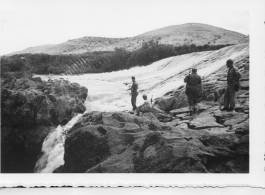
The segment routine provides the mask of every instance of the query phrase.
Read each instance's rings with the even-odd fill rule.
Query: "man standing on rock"
[[[128,89],[131,90],[131,102],[133,109],[133,111],[135,111],[137,107],[136,105],[136,101],[138,93],[138,85],[136,81],[135,82],[135,78],[133,75],[132,80],[132,84],[131,88]]]
[[[187,91],[185,91],[188,98],[188,101],[190,109],[190,115],[192,115],[196,113],[196,106],[200,93],[202,94],[202,89],[201,82],[202,84],[201,78],[197,73],[197,69],[192,69],[192,73],[185,77],[184,82],[187,83],[186,90]]]
[[[233,111],[235,107],[235,94],[237,85],[239,85],[239,80],[241,76],[241,75],[238,71],[233,65],[233,60],[229,59],[228,61],[227,59],[226,66],[228,67],[227,80],[227,86],[224,97],[224,109],[223,107],[222,111]]]

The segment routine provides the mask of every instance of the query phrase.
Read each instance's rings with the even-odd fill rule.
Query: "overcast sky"
[[[48,44],[57,44],[72,39],[87,36],[114,37],[129,37],[138,35],[148,31],[172,25],[177,25],[187,23],[202,23],[211,25],[242,33],[248,36],[249,32],[249,21],[248,0],[148,0],[0,0],[1,4],[1,28],[0,32],[1,37],[0,54],[1,55],[17,51],[33,46]]]

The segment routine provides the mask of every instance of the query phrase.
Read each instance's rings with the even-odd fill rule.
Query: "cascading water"
[[[61,165],[65,164],[64,163],[63,156],[64,158],[64,138],[62,135],[63,131],[67,131],[68,130],[81,118],[83,114],[78,114],[74,117],[64,126],[63,127],[60,125],[49,134],[44,141],[42,147],[42,152],[43,154],[36,163],[34,170],[35,173],[50,173]]]
[[[130,96],[127,91],[129,82],[131,84],[131,76],[135,76],[138,83],[141,95],[138,96],[137,101],[138,106],[144,101],[140,96],[144,93],[149,97],[154,96],[154,98],[163,96],[166,93],[183,85],[183,80],[189,69],[195,67],[199,69],[198,72],[201,76],[206,76],[217,71],[219,69],[224,66],[227,59],[229,58],[234,59],[248,53],[248,44],[241,44],[243,45],[230,46],[216,51],[200,52],[167,58],[154,63],[148,66],[131,68],[132,69],[107,73],[78,75],[68,76],[55,75],[50,79],[58,79],[63,78],[79,84],[88,88],[90,93],[85,104],[87,111],[116,111],[129,110],[131,109]],[[52,132],[48,135],[43,144],[42,149],[43,154],[36,164],[35,168],[35,172],[39,173],[44,172],[51,172],[59,166],[64,164],[63,155],[64,157],[64,141],[61,136],[62,132],[63,131],[72,127],[83,114],[80,114],[76,116],[63,127],[59,126]],[[49,80],[48,76],[40,75],[35,75],[36,77],[40,77],[44,80]]]

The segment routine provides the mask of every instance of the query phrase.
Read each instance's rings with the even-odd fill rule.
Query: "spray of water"
[[[50,173],[61,165],[65,164],[64,163],[64,158],[63,160],[64,154],[64,146],[63,146],[65,139],[62,135],[63,132],[69,130],[82,116],[82,114],[78,114],[74,117],[64,126],[63,127],[60,125],[49,134],[44,141],[42,147],[42,155],[36,163],[35,165],[34,172],[37,173]]]

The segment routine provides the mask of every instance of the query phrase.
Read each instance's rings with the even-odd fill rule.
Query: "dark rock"
[[[176,100],[175,101],[175,97],[160,97],[162,98],[157,98],[154,103],[155,106],[164,111],[167,111],[172,110],[174,104]]]
[[[89,173],[167,173],[216,173],[220,172],[225,173],[232,173],[236,172],[243,173],[248,173],[248,137],[243,138],[240,134],[227,133],[228,128],[221,125],[215,122],[215,118],[209,114],[211,108],[206,110],[196,117],[191,121],[181,121],[177,119],[169,123],[164,123],[163,127],[159,122],[154,122],[147,117],[139,117],[125,113],[115,112],[117,113],[87,113],[79,123],[82,124],[72,132],[88,131],[107,140],[108,154],[92,167],[82,164],[82,171],[86,167],[90,167],[84,172]],[[187,124],[198,118],[199,118],[211,123],[197,127],[203,128],[199,131],[190,130]],[[96,125],[90,125],[94,120],[94,115],[100,115],[100,126]],[[75,167],[74,162],[69,161],[68,167],[64,166],[64,172],[69,172],[73,171],[70,167]],[[77,157],[86,159],[90,157],[85,153]],[[75,138],[71,135],[68,139],[76,139],[82,141],[81,135]],[[177,127],[167,126],[174,122]],[[76,152],[72,151],[71,154],[73,157]],[[81,163],[85,160],[78,159]],[[84,145],[89,141],[83,141]],[[65,152],[69,154],[68,148]],[[97,132],[102,129],[100,134]],[[85,148],[85,146],[79,148]]]
[[[51,130],[56,127],[34,126],[34,127],[24,130],[17,128],[5,127],[1,127],[1,173],[32,173],[36,162],[40,153],[42,148],[42,144],[44,140]]]
[[[64,172],[75,173],[81,173],[101,162],[108,156],[110,155],[110,150],[105,134],[102,135],[98,129],[92,128],[87,128],[85,127],[73,133],[66,139],[65,144],[65,154],[64,159],[65,163],[62,169]]]
[[[71,83],[55,81],[44,82],[38,78],[32,79],[24,78],[16,79],[14,78],[6,82],[1,87],[1,107],[2,111],[1,138],[3,144],[2,147],[2,159],[7,159],[2,162],[2,172],[32,172],[38,157],[41,151],[42,143],[45,138],[51,129],[55,128],[59,124],[64,125],[72,118],[75,113],[81,113],[85,111],[83,103],[86,97],[82,96],[83,100],[78,98],[78,96],[88,90],[77,85],[75,85],[73,90]],[[67,93],[63,95],[61,92],[55,91],[59,86],[63,87]]]
[[[216,173],[239,173],[237,172],[245,173],[249,172],[249,137],[241,137],[235,134],[224,134],[222,135],[203,136],[199,139],[203,144],[203,145],[210,149],[208,150],[215,156],[209,156],[205,162],[205,166],[209,172]],[[241,163],[234,164],[238,162]]]
[[[239,113],[237,114],[239,115],[234,115],[233,117],[226,120],[225,121],[223,124],[225,125],[223,126],[230,126],[235,125],[247,120],[249,117],[247,114]]]
[[[235,132],[237,134],[244,135],[249,134],[249,120],[247,120],[239,124],[237,124],[233,126],[232,127],[232,128]]]

